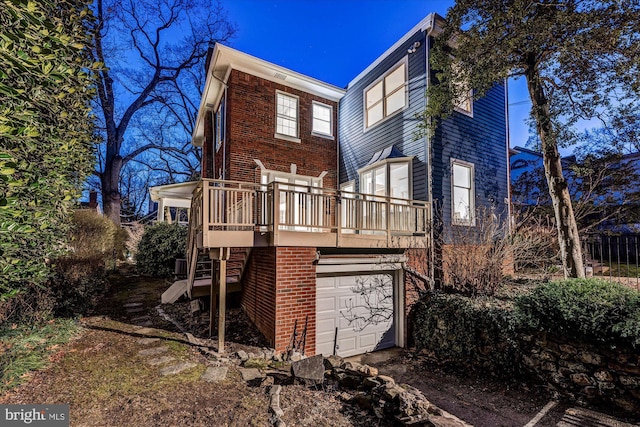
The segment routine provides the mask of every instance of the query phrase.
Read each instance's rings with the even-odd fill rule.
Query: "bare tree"
[[[186,0],[97,0],[95,6],[96,24],[93,30],[94,43],[93,58],[101,67],[97,84],[99,118],[103,126],[104,145],[99,149],[97,175],[100,183],[104,213],[116,223],[120,224],[121,194],[120,183],[121,171],[127,163],[138,160],[144,165],[141,155],[148,152],[162,153],[167,171],[185,166],[171,160],[193,157],[188,141],[197,107],[193,99],[199,99],[204,62],[208,48],[212,43],[228,40],[235,32],[235,27],[229,21],[226,13],[219,0],[212,4]],[[165,137],[157,138],[158,130]],[[196,93],[191,92],[195,81]]]

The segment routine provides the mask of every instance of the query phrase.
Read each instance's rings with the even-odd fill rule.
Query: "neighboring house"
[[[574,155],[566,156],[561,159],[563,170],[572,199],[574,211],[580,229],[590,232],[636,233],[640,230],[637,205],[640,198],[640,152],[623,155],[589,159],[578,162]],[[512,201],[516,209],[525,210],[540,208],[547,209],[552,218],[550,198],[545,179],[542,153],[522,147],[515,147],[511,150],[510,161],[510,173],[512,189]]]
[[[191,297],[221,292],[218,306],[223,316],[227,285],[240,290],[243,309],[279,353],[304,345],[305,353],[351,355],[407,343],[407,315],[415,294],[413,286],[432,274],[432,205],[436,205],[446,226],[474,228],[476,208],[490,207],[499,215],[507,211],[508,183],[505,88],[499,83],[481,101],[463,100],[453,116],[443,121],[432,140],[418,134],[419,115],[425,108],[425,90],[434,78],[428,64],[429,47],[442,19],[431,13],[342,89],[219,44],[212,49],[207,65],[207,77],[192,142],[203,149],[202,179],[195,188],[190,212],[189,279],[177,283],[162,296],[164,301],[176,300],[184,291]],[[215,261],[222,280],[196,279],[197,256],[204,252]]]

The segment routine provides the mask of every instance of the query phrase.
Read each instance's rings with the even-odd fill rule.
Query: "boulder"
[[[312,380],[318,382],[324,381],[324,370],[323,355],[317,355],[308,358],[293,362],[291,365],[292,372],[294,377],[307,380]]]

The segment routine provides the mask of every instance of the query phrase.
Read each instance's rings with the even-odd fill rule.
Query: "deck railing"
[[[278,236],[289,232],[314,233],[328,241],[328,235],[335,236],[336,246],[340,246],[340,236],[347,236],[351,242],[359,236],[381,236],[390,241],[397,237],[425,237],[429,235],[430,219],[430,210],[427,202],[377,196],[297,184],[273,182],[267,185],[232,181],[203,179],[194,191],[192,211],[192,217],[198,233],[202,233],[201,241],[205,247],[214,240],[232,236],[231,232],[255,232],[271,235],[271,244],[278,245]],[[223,242],[219,242],[215,245],[226,246]],[[236,243],[229,246],[244,246]]]

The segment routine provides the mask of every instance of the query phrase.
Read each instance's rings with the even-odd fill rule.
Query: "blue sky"
[[[434,12],[444,16],[453,1],[404,0],[227,0],[223,3],[229,13],[229,18],[237,24],[239,32],[230,45],[234,48],[268,61],[344,88],[349,82],[428,14]],[[524,145],[528,137],[528,125],[524,122],[528,117],[530,105],[523,79],[509,82],[510,123],[511,146]]]

